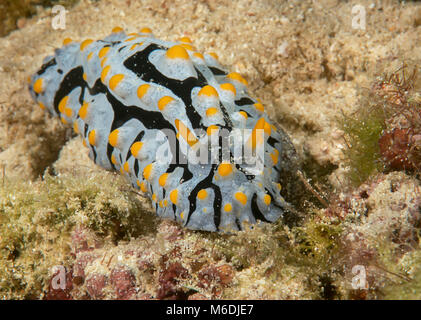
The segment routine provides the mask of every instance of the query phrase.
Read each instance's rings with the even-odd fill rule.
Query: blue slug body
[[[237,73],[228,73],[218,62],[215,54],[200,54],[185,36],[175,43],[155,39],[147,28],[138,33],[127,35],[118,27],[112,34],[103,40],[86,40],[80,43],[66,39],[62,48],[56,50],[55,56],[46,58],[41,69],[30,78],[30,92],[41,107],[62,119],[63,123],[72,123],[75,131],[81,135],[92,159],[104,169],[118,170],[128,178],[134,187],[139,189],[151,198],[158,216],[175,220],[191,229],[213,231],[242,230],[244,222],[254,224],[257,220],[272,222],[280,217],[286,204],[281,195],[279,182],[283,161],[281,157],[286,134],[272,125],[261,103],[250,97],[247,92],[247,81]],[[192,163],[188,152],[196,153],[213,138],[220,142],[218,132],[227,131],[228,150],[226,158],[218,156],[208,163]],[[253,170],[239,162],[232,141],[243,141],[244,150],[261,151],[258,160],[261,166]]]

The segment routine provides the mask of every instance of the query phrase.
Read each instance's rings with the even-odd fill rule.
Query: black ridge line
[[[220,189],[217,185],[213,184],[212,181],[217,165],[213,164],[208,176],[198,183],[195,187],[191,192],[188,198],[190,203],[190,209],[185,224],[187,226],[189,222],[190,218],[192,214],[196,208],[197,194],[201,189],[212,188],[215,196],[213,204],[214,210],[214,223],[218,232],[221,218],[221,211],[222,195]]]
[[[226,76],[227,74],[228,73],[218,68],[210,66],[208,66],[208,67],[215,76],[222,76],[222,75]]]
[[[240,99],[235,101],[235,103],[237,106],[252,105],[255,103],[254,101],[247,97],[243,97]]]
[[[257,204],[257,195],[255,192],[252,197],[251,207],[252,209],[252,213],[255,218],[260,220],[264,222],[270,222],[269,219],[268,221],[260,210]]]
[[[47,62],[43,64],[37,73],[39,75],[40,75],[44,74],[47,69],[52,66],[56,65],[57,63],[55,58],[53,58]]]
[[[203,75],[195,68],[199,78],[191,77],[184,80],[171,79],[159,72],[149,60],[149,54],[158,49],[166,49],[161,46],[155,44],[151,44],[143,50],[137,52],[128,58],[123,63],[125,67],[133,72],[145,82],[150,82],[159,84],[169,89],[182,100],[186,107],[186,113],[194,129],[195,128],[204,128],[201,122],[201,117],[193,106],[191,96],[192,89],[195,87],[202,87],[207,84],[207,82]]]

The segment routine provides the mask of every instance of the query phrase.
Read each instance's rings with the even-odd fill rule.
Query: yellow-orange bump
[[[167,179],[168,179],[169,175],[169,173],[165,173],[161,175],[158,180],[159,184],[161,187],[165,187]]]
[[[180,38],[179,41],[185,43],[192,43],[192,41],[189,37],[185,36],[184,36]]]
[[[116,165],[117,163],[117,161],[114,154],[111,155],[111,160],[112,164]]]
[[[204,189],[202,189],[198,192],[197,197],[198,198],[201,200],[203,200],[207,198],[208,194],[206,190]]]
[[[153,167],[153,164],[151,163],[147,165],[143,170],[143,176],[146,180],[150,181],[148,180],[150,179]]]
[[[266,122],[264,117],[261,117],[256,123],[254,129],[255,130],[260,129],[264,129],[265,124]]]
[[[180,46],[181,46],[187,50],[192,51],[197,51],[196,47],[193,46],[189,44],[185,43],[181,43]]]
[[[123,168],[125,172],[129,172],[130,168],[129,165],[130,164],[126,161],[123,166]]]
[[[69,98],[69,96],[64,96],[66,97],[63,97],[59,103],[58,108],[58,109],[60,113],[64,113],[65,107],[66,109],[67,102]]]
[[[216,97],[218,97],[218,93],[215,88],[209,85],[205,85],[207,86],[202,87],[198,93],[199,96]]]
[[[101,68],[104,68],[104,66],[106,63],[108,58],[106,56],[101,62]]]
[[[268,206],[270,205],[271,201],[271,196],[267,194],[265,194],[263,198],[264,203]]]
[[[41,102],[38,103],[38,104],[41,109],[45,110],[46,109],[45,105]]]
[[[140,85],[137,90],[137,96],[140,98],[138,99],[142,99],[148,91],[150,87],[150,85],[148,84],[142,84],[144,85]]]
[[[109,87],[113,90],[117,87],[120,82],[124,79],[124,75],[122,74],[117,74],[113,76],[112,76],[109,81]]]
[[[112,33],[118,33],[123,31],[124,29],[121,27],[119,26],[117,26],[112,29]]]
[[[258,134],[257,135],[257,130],[265,129],[266,120],[262,117],[256,123],[253,129],[250,137],[248,141],[249,145],[251,148],[255,149],[257,145],[261,145],[262,142],[263,144],[262,137],[263,139],[262,135]]]
[[[233,211],[232,210],[232,205],[230,203],[226,203],[228,204],[225,204],[224,209],[224,211],[229,212]]]
[[[207,135],[209,136],[213,134],[213,133],[217,133],[219,129],[219,127],[215,125],[210,125],[207,129]]]
[[[64,111],[65,115],[70,118],[71,116],[72,118],[73,110],[71,108],[67,108],[67,106]]]
[[[171,191],[170,194],[170,199],[173,204],[177,204],[178,198],[178,191],[179,190],[175,189]]]
[[[219,59],[218,55],[214,52],[210,52],[207,54],[211,56],[215,59],[218,60]]]
[[[261,112],[264,112],[264,107],[262,103],[255,103],[254,105],[255,109]]]
[[[165,96],[161,98],[160,98],[158,102],[158,106],[159,110],[163,111],[168,104],[175,100],[175,99],[169,96]]]
[[[136,43],[131,46],[130,50],[134,50],[137,46],[141,46],[143,44],[141,41],[140,43]]]
[[[240,74],[236,72],[232,72],[227,75],[227,79],[228,78],[232,80],[235,80],[247,86],[248,84],[248,83]]]
[[[240,116],[241,114],[246,120],[248,117],[247,113],[243,111],[239,111]]]
[[[199,53],[200,52],[195,52],[193,55],[197,58],[202,59],[200,60],[204,60],[204,58],[203,54]]]
[[[95,129],[91,131],[90,131],[88,135],[88,140],[90,145],[95,146],[96,144],[96,133]]]
[[[167,50],[166,55],[167,58],[172,59],[182,59],[186,60],[189,59],[189,56],[185,48],[180,45],[175,45],[173,46]]]
[[[111,68],[111,66],[107,65],[109,66],[104,67],[104,68],[101,73],[101,80],[105,85],[105,80]]]
[[[210,117],[218,113],[218,109],[214,107],[211,107],[207,109],[206,112],[206,116],[209,117]]]
[[[129,42],[134,40],[138,38],[135,36],[136,37],[131,37],[126,39],[125,42]]]
[[[146,193],[147,191],[147,186],[145,182],[143,180],[140,185],[140,188],[142,192]]]
[[[187,128],[183,122],[178,119],[176,119],[175,122],[176,127],[178,132],[183,138],[191,147],[197,143],[199,141],[198,140],[192,132]]]
[[[75,132],[75,133],[79,134],[79,129],[78,122],[74,121],[76,122],[73,122],[73,129]]]
[[[87,75],[84,71],[83,76],[83,80],[86,81],[87,81]]]
[[[43,78],[40,78],[38,79],[34,82],[33,89],[35,92],[39,94],[39,93],[43,92],[44,88],[43,87]]]
[[[80,50],[82,51],[94,41],[91,39],[87,39],[83,41],[80,46]]]
[[[278,163],[279,151],[275,149],[270,155],[272,159],[274,165],[276,165]]]
[[[93,56],[93,52],[90,52],[87,57],[88,62]]]
[[[145,27],[141,29],[140,32],[141,33],[152,33],[152,30],[150,28],[146,27]]]
[[[65,38],[63,41],[63,46],[68,44],[74,41],[70,38]]]
[[[267,122],[265,121],[264,127],[263,128],[266,134],[270,136],[271,134],[271,129],[272,131],[271,125]]]
[[[143,142],[138,141],[134,143],[133,144],[130,149],[131,152],[134,157],[135,157],[136,159],[139,154],[139,152],[143,145]]]
[[[239,202],[244,205],[246,205],[247,201],[248,200],[246,195],[242,192],[236,192],[235,195],[235,199]]]
[[[98,53],[98,57],[101,59],[107,55],[110,49],[110,47],[104,47],[100,49]]]
[[[119,131],[120,130],[116,129],[114,130],[110,133],[109,138],[108,140],[110,145],[114,147],[116,147],[118,142],[118,139]]]
[[[85,101],[79,110],[78,115],[84,120],[86,118],[89,105],[90,104],[86,102]]]
[[[233,165],[230,163],[221,163],[218,167],[218,174],[223,177],[226,177],[233,173]]]
[[[236,94],[236,91],[235,86],[230,83],[224,83],[220,85],[220,88],[227,91],[231,91],[235,97]]]

